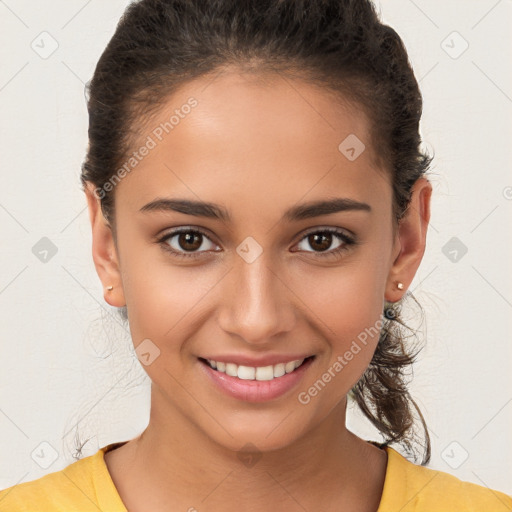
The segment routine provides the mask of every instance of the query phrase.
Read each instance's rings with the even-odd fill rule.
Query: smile
[[[233,363],[216,361],[209,359],[205,360],[211,368],[232,377],[237,377],[238,379],[245,380],[270,381],[288,374],[292,373],[311,357],[304,359],[290,361],[286,363],[281,363],[274,365],[255,367],[239,365]]]
[[[263,402],[276,399],[289,393],[298,386],[313,363],[316,357],[315,355],[303,358],[295,358],[285,362],[278,357],[274,356],[260,359],[259,366],[249,366],[250,359],[238,355],[240,365],[233,362],[226,362],[230,357],[224,361],[208,358],[198,358],[199,366],[202,374],[213,384],[214,388],[235,399],[250,402]],[[276,363],[270,365],[269,362]]]

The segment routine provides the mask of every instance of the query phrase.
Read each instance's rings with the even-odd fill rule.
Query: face
[[[391,186],[385,170],[377,168],[367,120],[360,110],[302,81],[273,76],[258,80],[233,71],[213,78],[204,77],[186,85],[142,128],[135,150],[146,144],[133,168],[115,187],[116,245],[109,245],[109,230],[95,221],[95,262],[105,286],[115,284],[107,299],[112,305],[127,306],[131,334],[143,366],[152,381],[152,417],[180,421],[222,445],[236,450],[250,442],[263,451],[287,446],[325,422],[344,406],[347,393],[366,369],[378,342],[384,300],[399,300],[390,290],[400,251],[399,237],[393,235]],[[398,280],[411,280],[422,253],[415,245],[415,254]],[[313,203],[337,200],[338,207],[310,210]],[[213,208],[174,203],[170,200],[215,204]],[[102,260],[101,251],[110,255]]]

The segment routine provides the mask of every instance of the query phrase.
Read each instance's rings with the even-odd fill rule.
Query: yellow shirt
[[[383,492],[378,512],[508,512],[512,510],[512,497],[476,484],[465,482],[447,473],[416,465],[406,459],[391,447],[385,447],[388,459]],[[95,454],[76,461],[60,471],[48,474],[38,479],[13,486],[0,492],[0,512],[127,512],[108,471],[104,458],[105,452],[125,443],[113,443],[102,448]]]

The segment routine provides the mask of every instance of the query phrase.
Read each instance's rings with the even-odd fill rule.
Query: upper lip
[[[214,355],[202,357],[204,359],[212,360],[218,362],[233,363],[239,366],[257,367],[272,366],[282,363],[286,363],[297,360],[302,360],[314,355],[309,353],[307,354],[269,354],[259,357],[249,356],[238,354],[232,354]]]

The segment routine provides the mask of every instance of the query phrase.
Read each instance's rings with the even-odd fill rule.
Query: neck
[[[154,494],[156,489],[159,495],[154,503],[167,503],[188,510],[200,509],[229,511],[233,510],[256,511],[272,509],[319,509],[330,510],[333,505],[349,504],[359,510],[377,510],[385,474],[386,456],[384,452],[357,437],[345,428],[346,399],[339,403],[320,424],[286,447],[262,453],[257,451],[237,452],[220,445],[207,436],[177,410],[162,412],[162,402],[155,406],[155,392],[153,388],[150,423],[141,436],[129,442],[131,449],[126,452],[125,466],[130,467],[138,487]]]

